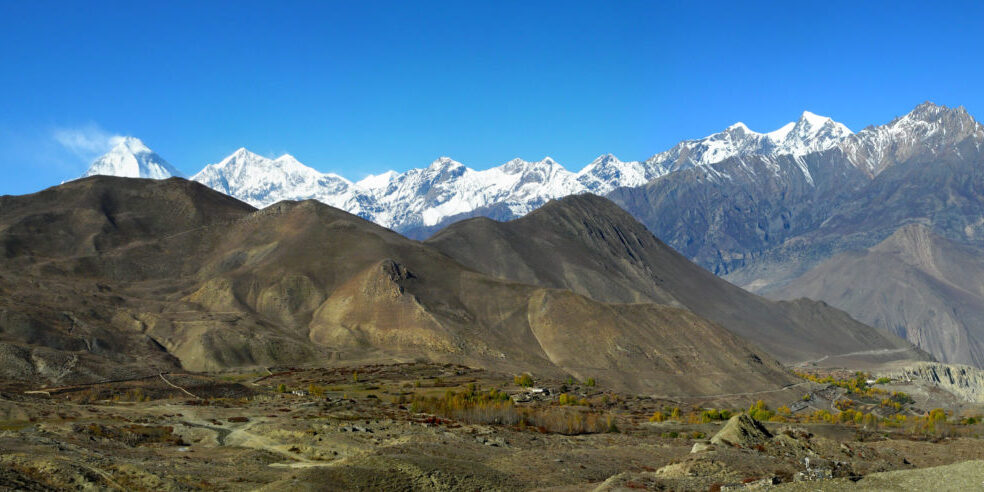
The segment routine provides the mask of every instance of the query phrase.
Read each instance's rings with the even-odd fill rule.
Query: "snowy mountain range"
[[[883,125],[871,126],[837,140],[845,132],[828,122],[821,125],[822,146],[838,142],[824,150],[803,155],[758,152],[677,170],[638,187],[616,189],[607,195],[681,253],[711,271],[739,285],[762,292],[776,288],[838,251],[868,249],[908,223],[933,224],[936,232],[948,239],[984,246],[984,203],[978,182],[984,149],[984,128],[963,107],[953,108],[926,103]]]
[[[314,199],[345,210],[400,232],[436,226],[454,217],[463,217],[495,208],[497,218],[504,219],[521,216],[552,199],[587,192],[603,195],[622,187],[637,187],[672,172],[717,162],[732,157],[748,155],[801,155],[835,146],[852,134],[847,127],[828,118],[805,111],[799,119],[769,133],[754,132],[742,123],[737,123],[723,131],[700,139],[685,141],[644,161],[622,161],[610,154],[600,156],[577,172],[571,172],[549,157],[536,161],[516,159],[486,170],[475,170],[447,157],[441,157],[425,168],[415,168],[402,173],[391,171],[353,182],[335,174],[319,172],[287,154],[274,158],[263,157],[242,148],[217,163],[208,165],[190,178],[258,207],[264,207],[282,200]],[[124,142],[96,161],[86,174],[109,174],[123,176],[162,178],[178,174],[176,170],[149,150],[137,138],[127,137]]]

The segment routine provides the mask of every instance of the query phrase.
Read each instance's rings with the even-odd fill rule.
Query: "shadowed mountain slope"
[[[493,278],[466,267],[437,250],[339,210],[314,201],[280,202],[260,211],[195,183],[176,178],[163,181],[95,177],[74,181],[33,195],[0,198],[0,294],[0,359],[4,377],[55,382],[80,381],[177,369],[212,371],[235,367],[289,365],[370,359],[407,360],[422,358],[511,372],[589,377],[628,390],[666,394],[712,394],[776,389],[791,379],[771,357],[719,326],[683,309],[654,304],[608,304],[567,291]]]
[[[885,240],[863,252],[847,252],[828,259],[792,282],[775,295],[780,298],[805,297],[822,300],[847,311],[864,322],[896,332],[943,361],[984,367],[984,251],[940,237],[923,224],[912,224],[901,228]]]
[[[888,353],[893,358],[923,358],[927,356],[896,335],[858,323],[843,312],[813,301],[774,302],[749,293],[721,279],[692,263],[660,241],[627,213],[609,200],[592,195],[576,195],[552,202],[520,219],[502,223],[484,219],[473,219],[450,226],[425,242],[463,263],[493,276],[555,288],[564,288],[595,299],[608,302],[651,302],[684,307],[703,317],[720,324],[742,337],[757,344],[784,361],[795,362],[857,352]]]

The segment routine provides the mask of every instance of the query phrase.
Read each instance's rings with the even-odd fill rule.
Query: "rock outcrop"
[[[969,402],[984,403],[984,370],[964,365],[923,362],[909,366],[885,375],[894,379],[909,381],[917,381],[932,384]]]
[[[713,444],[725,446],[751,447],[765,442],[772,438],[772,434],[760,423],[747,414],[743,413],[731,418],[723,428],[709,440]]]

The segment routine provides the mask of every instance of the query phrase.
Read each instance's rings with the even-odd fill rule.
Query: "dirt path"
[[[272,463],[268,466],[282,468],[304,468],[311,467],[332,466],[335,462],[316,461],[307,459],[279,448],[284,444],[264,436],[249,432],[252,427],[263,422],[257,421],[228,432],[220,441],[221,445],[237,446],[269,451],[284,456],[292,461]]]
[[[691,395],[680,395],[676,396],[658,395],[650,395],[651,397],[659,399],[677,400],[694,399],[720,398],[727,397],[749,396],[756,395],[780,392],[796,387],[804,385],[811,384],[810,380],[798,383],[791,383],[777,389],[752,392],[736,393],[730,393],[706,395],[695,396]]]
[[[197,399],[201,399],[201,398],[193,394],[184,388],[177,385],[171,382],[165,378],[163,373],[159,374],[161,380],[162,380],[168,385],[179,390],[192,397]]]
[[[882,349],[863,351],[854,352],[842,354],[829,355],[813,360],[804,361],[794,364],[795,367],[803,367],[824,361],[832,357],[845,357],[867,355],[884,355],[896,353],[907,352],[911,350],[910,348],[901,348],[897,349]]]

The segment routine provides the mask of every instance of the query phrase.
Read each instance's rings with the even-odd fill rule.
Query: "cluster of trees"
[[[528,373],[524,373],[520,375],[514,376],[514,384],[523,387],[532,387],[534,383],[532,376]]]
[[[793,371],[798,377],[821,384],[827,384],[836,386],[847,389],[850,394],[861,397],[876,398],[880,396],[889,394],[885,390],[869,385],[868,382],[871,378],[871,374],[860,372],[856,372],[852,377],[848,378],[837,379],[830,375],[824,376],[806,372]],[[891,380],[883,377],[876,380],[874,384],[887,384]]]
[[[706,409],[699,407],[695,407],[685,413],[678,407],[666,407],[653,413],[649,420],[651,422],[658,422],[671,421],[682,422],[693,424],[708,423],[714,421],[728,420],[733,416],[741,412],[740,410],[716,409]]]
[[[528,373],[524,373],[519,375],[514,376],[513,381],[516,385],[523,387],[529,387],[533,386],[535,382],[532,376]],[[584,382],[584,386],[593,387],[597,384],[594,378],[590,377]],[[577,382],[574,378],[569,376],[564,385],[566,387],[575,385]]]
[[[868,429],[876,429],[880,427],[901,428],[914,433],[938,433],[947,425],[975,425],[981,422],[981,418],[969,417],[955,419],[943,409],[938,408],[919,416],[910,416],[899,414],[884,418],[872,413],[867,413],[858,409],[855,401],[848,399],[842,399],[835,402],[836,412],[821,409],[808,414],[794,415],[787,406],[781,406],[774,410],[761,400],[754,403],[745,411],[750,417],[760,421],[844,424],[861,426]],[[657,411],[648,419],[652,422],[673,421],[683,423],[696,424],[728,419],[742,410],[707,409],[696,407],[686,412],[677,407],[667,407]],[[887,400],[896,405],[901,401],[911,401],[910,396],[897,391]]]
[[[484,390],[472,382],[462,391],[448,390],[443,396],[435,397],[415,396],[410,406],[410,410],[415,413],[428,413],[469,423],[512,425],[522,429],[532,428],[545,432],[559,433],[571,435],[588,433],[619,432],[613,415],[594,411],[568,408],[572,405],[588,405],[587,400],[577,400],[572,396],[563,394],[556,405],[537,407],[517,407],[507,394],[495,388]]]
[[[590,406],[591,404],[589,400],[585,398],[578,399],[575,395],[571,395],[567,393],[561,393],[558,397],[558,405],[571,405]]]

